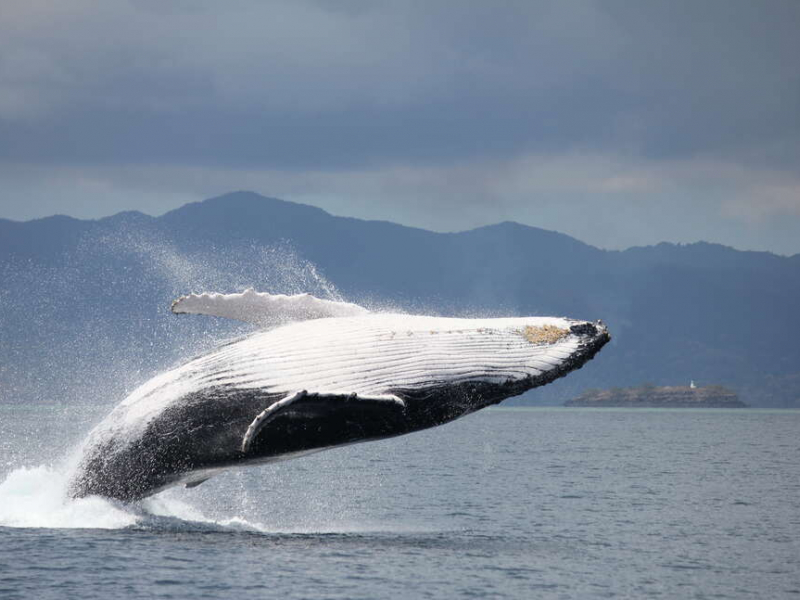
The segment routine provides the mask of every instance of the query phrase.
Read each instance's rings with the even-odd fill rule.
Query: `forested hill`
[[[245,328],[203,317],[178,318],[167,312],[172,297],[193,291],[236,291],[249,287],[272,292],[336,295],[375,307],[454,315],[564,315],[608,322],[613,342],[579,372],[525,396],[524,402],[560,403],[588,388],[636,386],[646,381],[657,385],[720,384],[734,389],[748,405],[800,406],[800,318],[800,258],[737,250],[713,244],[662,245],[606,252],[562,234],[508,222],[459,233],[443,234],[388,223],[332,216],[321,209],[241,192],[187,205],[157,218],[130,211],[92,222],[59,216],[27,222],[0,221],[0,402],[111,401],[150,374]]]

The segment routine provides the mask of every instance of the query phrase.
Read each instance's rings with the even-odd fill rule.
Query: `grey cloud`
[[[397,161],[442,163],[472,157],[507,157],[534,151],[562,152],[574,148],[611,148],[656,157],[729,154],[767,160],[798,158],[800,80],[790,58],[800,54],[796,25],[800,23],[800,6],[795,2],[563,2],[330,4],[317,2],[169,3],[71,3],[73,10],[57,12],[45,5],[36,13],[28,2],[15,4],[0,31],[4,103],[0,101],[0,156],[6,160],[67,162],[120,161],[258,165],[283,168],[340,167]]]
[[[637,1],[633,0],[437,2],[195,1],[4,0],[0,6],[0,178],[4,183],[0,216],[27,218],[58,212],[95,217],[134,207],[156,214],[187,201],[242,188],[319,205],[340,214],[394,220],[449,231],[509,219],[567,232],[604,247],[705,238],[747,248],[767,248],[786,253],[800,252],[800,110],[800,72],[794,64],[800,53],[800,4],[795,0]]]

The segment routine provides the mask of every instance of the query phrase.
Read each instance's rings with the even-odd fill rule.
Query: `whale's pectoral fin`
[[[289,296],[255,292],[252,288],[241,293],[227,294],[209,293],[185,295],[175,300],[171,306],[171,311],[176,314],[199,314],[229,318],[251,323],[261,326],[270,326],[289,322],[331,317],[359,316],[370,313],[367,309],[351,303],[320,299],[308,294],[301,294]]]
[[[256,416],[249,426],[242,440],[241,451],[246,454],[254,450],[254,446],[260,446],[260,453],[264,453],[264,447],[294,448],[298,451],[328,447],[391,436],[400,431],[405,413],[405,402],[395,395],[366,395],[313,392],[303,390],[292,394],[272,404]]]

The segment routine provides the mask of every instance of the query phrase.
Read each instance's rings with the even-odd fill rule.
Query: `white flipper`
[[[279,401],[273,403],[256,416],[249,426],[242,440],[241,452],[247,454],[254,439],[261,430],[285,408],[295,403],[308,401],[321,402],[329,401],[340,406],[346,402],[351,402],[383,405],[390,409],[401,410],[405,408],[405,402],[397,396],[389,394],[362,396],[356,394],[320,393],[312,393],[302,390],[289,395]]]
[[[367,309],[352,303],[331,301],[317,298],[309,294],[289,295],[277,295],[255,292],[252,288],[241,293],[227,294],[211,293],[193,294],[180,297],[172,303],[171,309],[174,314],[198,314],[230,318],[263,326],[276,325],[294,321],[299,321],[331,317],[343,317],[364,315],[370,313]]]

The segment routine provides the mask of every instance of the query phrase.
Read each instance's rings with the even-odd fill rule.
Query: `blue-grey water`
[[[32,408],[0,406],[0,598],[389,598],[787,598],[800,596],[800,412],[747,410],[491,409],[439,428],[396,439],[344,448],[287,463],[224,474],[193,490],[173,490],[131,508],[96,499],[67,502],[62,495],[71,450],[105,410],[67,407]]]

